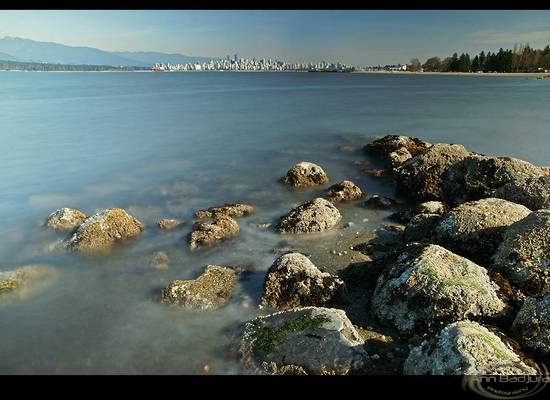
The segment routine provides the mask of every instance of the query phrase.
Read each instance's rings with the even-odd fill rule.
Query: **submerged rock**
[[[332,228],[338,224],[342,218],[341,214],[335,206],[330,202],[322,198],[317,198],[299,206],[290,211],[287,215],[282,217],[276,227],[276,230],[280,233],[293,233],[298,234],[305,233],[320,232]]]
[[[444,198],[448,201],[454,204],[485,198],[491,196],[494,191],[505,184],[518,179],[537,178],[546,174],[546,171],[525,161],[509,157],[490,157],[476,154],[472,154],[449,167],[444,182]]]
[[[169,219],[165,218],[157,221],[157,226],[162,230],[170,230],[175,228],[185,223],[181,220],[177,219]]]
[[[246,204],[235,203],[233,204],[226,204],[219,206],[197,211],[195,214],[197,218],[201,219],[210,218],[214,218],[218,216],[226,216],[234,218],[245,216],[251,214],[255,211],[254,207]]]
[[[329,180],[325,172],[320,166],[310,162],[300,162],[292,167],[282,179],[282,182],[288,185],[297,187],[300,186],[314,186],[327,184]]]
[[[212,223],[208,223],[199,221],[194,223],[192,230],[188,236],[188,242],[192,250],[202,247],[210,246],[210,245],[233,238],[239,234],[239,226],[235,220],[226,216],[217,216]]]
[[[344,311],[338,309],[318,307],[304,307],[259,317],[244,324],[243,334],[240,339],[240,352],[243,362],[247,367],[257,371],[272,373],[281,369],[286,370],[291,366],[294,371],[310,374],[346,374],[363,366],[366,354],[363,348],[363,341],[347,317]],[[267,365],[271,366],[267,372],[265,369]]]
[[[149,265],[155,269],[162,270],[167,269],[169,268],[170,260],[169,256],[164,252],[162,251],[155,251],[149,258]]]
[[[526,365],[514,351],[496,335],[478,323],[465,320],[453,323],[444,328],[434,337],[423,342],[418,346],[412,349],[404,365],[404,374],[409,375],[529,375],[538,374],[535,369]]]
[[[448,169],[452,165],[464,159],[470,154],[462,145],[454,144],[434,144],[429,148],[406,162],[394,170],[394,174],[399,189],[411,196],[421,200],[438,200],[442,199],[444,194],[443,183]]]
[[[394,167],[396,167],[411,158],[427,150],[432,145],[419,139],[401,135],[387,135],[382,138],[374,141],[364,146],[363,151],[368,154],[374,154],[379,156],[386,161],[386,163]]]
[[[502,240],[505,230],[511,225],[527,216],[531,211],[525,207],[502,199],[489,198],[461,204],[452,209],[441,218],[435,229],[435,237],[438,244],[478,262],[487,263],[496,250]]]
[[[347,180],[345,180],[332,186],[328,189],[328,193],[326,197],[327,200],[333,203],[354,201],[360,199],[363,195],[362,190],[352,182]]]
[[[109,252],[114,244],[120,242],[137,237],[141,234],[144,229],[144,225],[138,220],[129,214],[124,210],[119,208],[112,208],[97,213],[89,217],[81,224],[73,235],[69,238],[65,244],[68,249],[81,252],[98,254]]]
[[[364,206],[371,209],[385,209],[389,208],[395,204],[395,200],[394,200],[390,198],[377,195],[373,195],[368,199],[364,202]]]
[[[493,197],[505,199],[523,205],[532,210],[545,209],[550,209],[550,176],[541,176],[543,177],[514,180],[502,186],[495,191]]]
[[[378,318],[395,326],[403,333],[411,333],[426,330],[443,323],[447,323],[473,316],[494,316],[500,314],[506,306],[497,296],[497,286],[491,282],[484,268],[437,245],[412,244],[405,247],[392,266],[379,277],[372,301],[372,309]]]
[[[171,282],[162,292],[160,301],[164,303],[179,304],[191,308],[195,308],[205,310],[210,310],[219,308],[226,304],[230,297],[237,280],[237,272],[232,268],[212,265],[208,265],[203,272],[198,278],[191,280],[176,280]]]
[[[52,266],[40,264],[32,264],[5,271],[0,271],[0,302],[16,299],[21,300],[32,294],[34,290],[44,286],[50,284],[58,274],[58,270]]]
[[[264,281],[262,298],[260,303],[260,307],[273,307],[281,310],[303,306],[328,306],[340,297],[344,288],[344,283],[340,278],[325,272],[320,271],[305,255],[298,253],[288,253],[277,258],[268,270]]]
[[[75,209],[67,208],[61,208],[51,213],[48,217],[46,222],[46,226],[58,230],[73,230],[77,228],[87,218],[85,214],[79,210]]]
[[[513,323],[513,329],[518,335],[523,346],[546,357],[550,356],[550,289],[536,297],[530,297],[526,299],[516,318]]]
[[[511,225],[503,234],[502,241],[492,259],[492,267],[504,275],[516,286],[536,292],[540,292],[550,287],[550,210],[538,210],[531,213],[527,216]]]

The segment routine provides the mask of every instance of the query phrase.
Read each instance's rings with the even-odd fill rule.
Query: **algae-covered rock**
[[[188,236],[188,241],[190,249],[194,250],[203,247],[209,246],[216,243],[231,239],[239,234],[240,229],[236,221],[232,218],[225,216],[217,216],[212,223],[198,221],[194,223],[192,230]]]
[[[319,165],[309,162],[300,162],[292,167],[282,179],[282,182],[288,185],[297,187],[302,186],[306,187],[309,186],[325,185],[329,180],[323,169]]]
[[[363,348],[363,341],[347,317],[344,311],[338,309],[318,307],[304,307],[259,317],[244,324],[242,336],[240,338],[240,355],[245,366],[257,372],[270,373],[286,366],[293,366],[293,370],[301,373],[314,374],[346,374],[363,366],[366,354]],[[272,365],[267,372],[266,365]]]
[[[4,271],[0,271],[0,303],[16,300],[21,300],[30,296],[39,289],[52,283],[59,273],[57,269],[51,266],[42,264],[31,264]]]
[[[443,198],[444,193],[443,184],[446,173],[450,166],[462,160],[470,154],[462,145],[454,144],[434,144],[434,145],[406,162],[394,170],[394,175],[399,189],[410,196],[422,200],[439,200]]]
[[[75,209],[67,208],[61,208],[51,213],[48,217],[46,222],[46,226],[58,230],[73,230],[77,228],[87,218],[85,214],[79,210]]]
[[[461,204],[443,215],[435,229],[435,237],[437,243],[457,253],[482,263],[488,263],[490,258],[494,253],[502,240],[504,233],[509,226],[527,216],[531,211],[524,206],[501,199],[489,198]]]
[[[532,178],[537,178],[547,173],[541,167],[535,166],[525,161],[509,157],[490,157],[476,154],[472,154],[462,160],[450,166],[445,176],[444,185],[444,198],[451,203],[456,204],[466,201],[470,201],[488,197],[498,188],[514,180]]]
[[[372,310],[379,319],[396,327],[403,333],[410,333],[422,331],[447,323],[474,316],[497,316],[504,310],[505,305],[498,297],[496,291],[498,287],[490,281],[485,269],[467,259],[455,254],[440,246],[431,244],[410,244],[405,247],[392,266],[379,277],[372,301]]]
[[[409,159],[427,150],[432,145],[419,139],[401,135],[387,135],[382,138],[375,140],[363,147],[363,151],[367,154],[374,154],[382,158],[389,166],[396,167]]]
[[[492,259],[492,267],[507,277],[513,284],[525,289],[537,292],[550,288],[550,210],[538,210],[531,213],[527,216],[511,225],[503,234],[502,241]]]
[[[358,200],[363,197],[363,193],[361,189],[351,181],[345,180],[332,186],[328,189],[328,193],[326,199],[332,203],[347,202]]]
[[[114,244],[120,242],[137,237],[141,234],[144,229],[144,225],[138,220],[129,214],[124,210],[119,208],[112,208],[97,213],[89,217],[81,224],[73,235],[69,238],[65,244],[68,249],[85,253],[96,254],[100,254],[109,252]]]
[[[453,323],[445,327],[434,337],[424,341],[418,346],[412,349],[404,365],[404,374],[409,375],[529,375],[538,374],[535,369],[525,364],[515,352],[496,335],[483,326],[475,322],[465,320]]]
[[[546,357],[550,356],[550,290],[549,290],[535,297],[528,297],[517,315],[513,323],[513,329],[517,334],[523,346]]]
[[[208,265],[203,272],[198,278],[191,280],[176,280],[171,282],[162,292],[160,301],[164,303],[179,304],[191,308],[206,310],[210,310],[219,308],[226,304],[230,297],[237,280],[237,272],[232,268],[212,265]]]
[[[340,213],[336,207],[330,202],[322,198],[317,198],[299,206],[290,211],[287,215],[282,217],[276,226],[276,230],[280,233],[292,233],[297,234],[319,232],[332,228],[338,224],[342,218]]]
[[[543,176],[536,178],[530,178],[511,181],[502,186],[495,191],[493,197],[505,199],[523,205],[532,210],[545,209],[550,209],[550,176]]]
[[[234,218],[242,217],[254,213],[255,210],[253,206],[245,204],[237,203],[231,204],[226,204],[219,206],[197,211],[195,214],[197,218],[201,219],[210,218],[214,218],[218,216],[226,216]]]
[[[288,253],[277,258],[268,270],[264,281],[262,298],[260,303],[260,307],[273,307],[281,310],[303,306],[327,306],[339,299],[344,288],[344,283],[340,278],[325,272],[320,271],[305,255],[298,253]]]

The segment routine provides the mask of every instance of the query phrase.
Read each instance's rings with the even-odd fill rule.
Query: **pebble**
[[[378,354],[374,354],[370,357],[374,360],[376,360],[380,359],[380,356]]]

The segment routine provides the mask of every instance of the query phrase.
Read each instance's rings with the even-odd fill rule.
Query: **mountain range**
[[[0,60],[46,63],[85,65],[135,66],[140,67],[147,67],[157,63],[189,63],[209,61],[212,57],[198,57],[179,54],[170,54],[158,52],[132,52],[128,51],[116,52],[106,51],[90,47],[69,46],[52,42],[42,42],[22,38],[6,36],[0,40]]]

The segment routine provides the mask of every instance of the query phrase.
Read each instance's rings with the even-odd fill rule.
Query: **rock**
[[[168,256],[165,252],[161,251],[156,251],[150,256],[149,263],[152,268],[160,270],[168,269],[169,267],[170,260]]]
[[[504,310],[505,305],[497,296],[497,286],[491,282],[485,269],[467,259],[455,254],[440,246],[431,244],[411,244],[406,246],[390,268],[382,273],[378,280],[372,300],[372,309],[378,318],[397,327],[400,332],[408,334],[431,329],[440,325],[473,316],[497,316]]]
[[[434,231],[435,242],[457,253],[486,265],[502,240],[505,230],[511,225],[527,216],[531,211],[525,207],[502,199],[489,198],[461,204],[442,216]]]
[[[443,198],[443,184],[445,176],[449,167],[465,158],[470,154],[462,145],[454,144],[434,144],[425,151],[417,155],[400,166],[394,169],[394,174],[398,187],[402,192],[407,194],[420,200],[439,200]]]
[[[81,224],[73,235],[69,238],[65,244],[69,250],[93,254],[99,254],[109,252],[114,244],[120,242],[137,237],[141,234],[144,229],[144,225],[138,220],[129,214],[124,210],[119,208],[114,208],[101,211],[89,217]]]
[[[245,366],[254,370],[264,372],[262,365],[274,363],[278,368],[291,365],[308,374],[346,374],[362,367],[365,361],[366,354],[363,348],[363,341],[347,317],[344,311],[337,309],[318,307],[304,307],[259,317],[244,324],[239,351]],[[268,372],[272,373],[274,368],[270,368]]]
[[[523,205],[532,210],[545,209],[550,209],[550,176],[544,176],[536,178],[530,178],[511,181],[502,186],[495,191],[493,197],[505,199]]]
[[[538,210],[531,213],[527,216],[511,225],[503,234],[502,241],[492,259],[492,267],[507,277],[513,284],[525,289],[536,292],[540,292],[550,287],[550,210]]]
[[[9,301],[15,299],[21,300],[26,298],[35,291],[53,282],[53,280],[58,274],[57,269],[49,265],[37,264],[32,264],[5,271],[0,271],[0,302]]]
[[[297,187],[300,186],[314,186],[327,184],[329,180],[323,169],[319,166],[313,163],[307,162],[300,162],[292,167],[282,179],[282,182],[288,185]]]
[[[236,204],[226,204],[219,206],[197,211],[195,214],[197,218],[201,219],[210,218],[214,218],[217,216],[226,216],[234,218],[245,216],[251,214],[255,211],[254,207],[246,204],[234,203]]]
[[[490,157],[476,154],[472,154],[450,166],[445,176],[443,198],[452,204],[456,204],[488,197],[498,188],[513,180],[532,178],[537,178],[546,174],[544,170],[525,161],[514,158],[506,157]]]
[[[404,235],[404,240],[408,242],[414,242],[431,241],[434,230],[441,218],[441,215],[437,214],[418,214],[411,219],[405,228]]]
[[[338,224],[342,218],[340,213],[334,205],[325,199],[319,198],[315,199],[299,206],[290,211],[287,215],[282,217],[276,226],[276,230],[280,233],[293,233],[298,234],[305,233],[320,232],[332,228]]]
[[[157,226],[162,230],[170,230],[175,228],[183,224],[184,222],[180,220],[176,219],[168,219],[164,218],[166,219],[161,219],[157,221]]]
[[[364,202],[364,206],[368,208],[375,209],[385,209],[389,208],[395,204],[395,200],[394,200],[390,198],[377,195],[374,195]]]
[[[409,375],[527,375],[538,374],[535,369],[526,365],[515,352],[496,335],[478,323],[465,320],[453,323],[445,327],[434,337],[424,341],[418,346],[412,349],[404,365],[404,374]]]
[[[257,227],[263,230],[265,230],[269,229],[272,225],[271,223],[260,223],[262,224],[257,224]]]
[[[365,145],[363,149],[366,154],[374,154],[379,156],[386,161],[386,163],[394,167],[423,152],[431,146],[430,144],[419,139],[401,135],[387,135],[382,138]]]
[[[438,201],[427,201],[429,202],[424,202],[417,205],[414,209],[414,214],[436,214],[441,215],[445,213],[449,210],[449,206],[445,203]]]
[[[512,328],[518,335],[523,346],[534,352],[538,353],[547,358],[550,353],[550,290],[549,290],[535,297],[528,297],[514,320]]]
[[[365,169],[364,172],[378,178],[384,177],[388,175],[391,171],[387,169],[381,168],[373,168],[371,169]]]
[[[66,208],[62,208],[55,211],[49,215],[46,222],[46,226],[54,229],[61,230],[73,230],[77,228],[81,224],[82,224],[87,217],[84,213],[76,209]]]
[[[333,203],[354,201],[360,199],[363,195],[362,190],[352,182],[347,180],[345,180],[332,186],[328,189],[328,193],[326,197],[327,200]]]
[[[338,146],[338,151],[343,152],[354,152],[356,150],[354,146],[348,145]]]
[[[237,272],[231,268],[213,265],[207,265],[202,273],[198,278],[191,280],[176,280],[171,282],[162,292],[160,301],[164,303],[179,304],[191,308],[206,310],[218,309],[227,303],[231,295],[231,293],[237,281]]]
[[[208,223],[199,221],[195,222],[191,231],[188,236],[188,242],[192,250],[202,247],[209,246],[215,243],[230,239],[238,235],[239,231],[239,226],[235,220],[226,216],[217,216],[212,223]]]
[[[268,270],[264,281],[262,297],[260,303],[260,307],[272,307],[282,310],[303,306],[330,306],[334,301],[339,299],[344,289],[344,283],[341,279],[326,272],[321,272],[305,255],[298,253],[288,253],[277,258]]]

